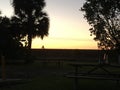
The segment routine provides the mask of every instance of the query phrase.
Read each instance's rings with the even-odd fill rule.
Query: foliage
[[[89,29],[91,33],[91,35],[95,35],[95,36],[94,40],[98,41],[98,47],[104,49],[120,49],[120,0],[86,0],[86,1],[81,9],[81,11],[85,12],[84,15],[84,16],[87,20],[87,21],[91,26],[91,28]]]
[[[0,42],[1,40],[0,49],[0,53],[1,53],[8,57],[14,57],[22,56],[24,54],[28,54],[28,57],[31,58],[28,50],[26,51],[24,51],[27,46],[29,50],[30,49],[31,49],[32,38],[36,37],[37,36],[42,38],[43,40],[43,37],[48,35],[49,23],[49,19],[47,14],[43,10],[45,4],[44,0],[13,0],[13,2],[12,4],[14,8],[15,15],[10,18],[0,16]],[[25,48],[22,47],[26,46],[25,47]],[[1,11],[0,13],[1,15]],[[23,53],[24,52],[26,53]]]
[[[16,28],[18,27],[17,25],[15,29],[15,24],[19,23],[17,22],[19,21],[15,21],[12,17],[12,19],[8,19],[10,18],[0,16],[0,42],[1,40],[0,46],[0,50],[1,54],[2,54],[7,58],[13,58],[14,56],[14,58],[18,56],[22,55],[23,51],[22,53],[23,47],[23,46],[21,42],[20,41],[21,39],[20,34],[19,30],[18,32]]]
[[[45,4],[44,0],[13,0],[12,6],[13,4],[15,15],[22,21],[21,25],[22,23],[22,28],[23,32],[20,34],[22,34],[26,37],[27,37],[28,46],[29,50],[31,48],[32,38],[36,37],[37,36],[42,38],[43,40],[43,37],[48,35],[49,23],[49,19],[47,14],[45,14],[47,13],[43,11],[43,9],[45,5]]]

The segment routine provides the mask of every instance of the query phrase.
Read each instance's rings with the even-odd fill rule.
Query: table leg
[[[74,90],[78,90],[78,77],[77,79],[78,73],[78,67],[76,65],[75,70],[75,76],[76,76],[74,80]]]

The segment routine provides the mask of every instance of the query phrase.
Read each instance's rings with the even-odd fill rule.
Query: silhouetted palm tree
[[[49,25],[49,20],[48,16],[43,10],[43,9],[45,5],[45,4],[44,0],[13,0],[13,3],[12,4],[14,8],[15,15],[20,19],[21,19],[22,23],[21,22],[22,30],[25,30],[22,32],[28,39],[28,49],[31,49],[32,39],[33,38],[37,36],[37,37],[41,37],[42,40],[43,38],[43,37],[48,35]]]

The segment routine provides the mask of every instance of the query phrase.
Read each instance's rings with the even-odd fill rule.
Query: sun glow
[[[52,17],[50,22],[49,36],[44,38],[43,40],[39,39],[40,38],[33,39],[33,43],[32,48],[40,48],[44,45],[45,48],[50,48],[54,49],[58,48],[65,49],[97,49],[97,44],[90,35],[89,29],[90,27],[84,19],[80,20],[82,21],[78,23],[76,20],[76,23],[74,20],[70,20],[70,21],[65,19],[65,17],[61,17],[58,19],[55,18],[57,17]],[[73,21],[75,22],[71,22],[72,21]]]
[[[61,0],[44,0],[46,1],[46,5],[45,10],[50,18],[50,22],[49,35],[50,36],[46,37],[42,40],[39,38],[37,38],[33,39],[32,44],[32,48],[40,48],[44,45],[45,48],[50,48],[55,49],[59,48],[60,49],[97,49],[97,44],[90,35],[89,29],[90,27],[86,21],[83,17],[83,13],[79,11],[79,10],[82,5],[84,1],[84,0],[77,1],[71,0],[65,0],[64,2]],[[10,0],[1,0],[2,3],[0,3],[0,9],[2,12],[2,16],[6,16],[11,17],[13,14],[13,9],[11,5],[10,4]]]
[[[35,38],[37,39],[33,39],[33,43],[35,44],[32,44],[32,48],[42,48],[43,45],[46,49],[52,48],[53,49],[58,49],[56,48],[63,49],[97,49],[97,47],[96,42],[93,41],[89,39],[87,40],[88,39],[84,40],[80,39],[82,40],[76,39],[67,39],[63,38],[65,39],[57,38],[46,38],[43,40],[39,39],[41,38]]]

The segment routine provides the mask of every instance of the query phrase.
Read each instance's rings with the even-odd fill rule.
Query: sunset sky
[[[49,36],[47,37],[46,37],[42,40],[38,38],[34,39],[32,44],[32,48],[41,48],[43,44],[45,48],[49,48],[70,49],[97,49],[97,44],[90,35],[89,29],[90,27],[87,22],[83,17],[83,12],[79,11],[79,10],[82,6],[85,0],[45,0],[46,2],[46,7],[43,9],[48,13],[50,20]],[[2,11],[2,15],[5,15],[9,17],[13,14],[13,10],[11,6],[10,5],[10,0],[0,0],[0,10]]]

